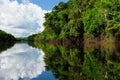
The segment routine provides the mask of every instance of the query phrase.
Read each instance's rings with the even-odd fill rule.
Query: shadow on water
[[[12,47],[15,43],[16,42],[0,42],[0,53],[3,51],[7,50],[7,49]]]
[[[115,43],[106,45],[98,45],[94,44],[94,46],[88,43],[89,47],[85,45],[82,44],[76,47],[67,47],[59,45],[39,44],[41,43],[35,42],[35,46],[41,49],[45,52],[45,59],[46,67],[47,69],[52,71],[55,76],[61,80],[119,80],[120,78],[120,42]]]
[[[28,41],[22,41],[24,42],[19,41],[15,41],[5,42],[7,41],[3,42],[4,41],[0,42],[0,54],[3,50],[4,51],[12,47],[17,43],[25,43],[30,45],[31,46],[35,47],[33,43],[28,43]]]

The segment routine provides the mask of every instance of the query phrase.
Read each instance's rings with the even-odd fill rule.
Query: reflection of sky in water
[[[15,44],[13,47],[5,51],[0,54],[0,80],[19,80],[17,79],[22,80],[32,80],[30,79],[35,80],[33,79],[37,80],[41,79],[40,78],[44,80],[46,80],[42,78],[44,78],[44,74],[47,78],[46,74],[43,73],[47,73],[47,74],[49,73],[48,77],[51,76],[49,75],[53,73],[46,71],[45,70],[44,54],[44,52],[43,51],[38,49],[34,48],[31,47],[26,44]],[[38,79],[34,77],[38,77],[40,79]],[[54,77],[53,80],[55,80]],[[49,80],[48,78],[47,80]]]

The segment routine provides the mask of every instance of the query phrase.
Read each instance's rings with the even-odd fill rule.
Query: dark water
[[[41,44],[37,43],[31,46],[27,44],[23,43],[18,43],[10,45],[7,44],[5,48],[1,48],[4,46],[0,46],[1,47],[0,52],[0,80],[120,80],[120,48],[119,43],[117,44],[110,44],[102,46],[100,45],[83,45],[75,47],[66,47],[58,45]]]

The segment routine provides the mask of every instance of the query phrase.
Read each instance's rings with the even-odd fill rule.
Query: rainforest
[[[83,0],[85,1],[79,0],[68,0],[70,1],[66,2],[67,3],[61,2],[53,8],[51,12],[45,14],[45,20],[44,24],[45,28],[43,32],[40,33],[29,37],[29,39],[38,40],[55,40],[53,39],[62,40],[60,39],[80,40],[94,39],[103,40],[118,40],[120,35],[120,1],[118,0]]]
[[[61,2],[55,6],[53,8],[51,11],[46,12],[44,18],[45,20],[43,24],[44,26],[44,30],[36,34],[33,34],[27,37],[15,37],[11,34],[8,33],[1,30],[0,31],[0,80],[120,80],[120,41],[119,43],[120,37],[120,0],[69,0],[66,2]],[[19,6],[21,6],[25,5],[26,7],[28,4],[32,5],[32,3],[26,2],[23,4]],[[24,22],[25,26],[26,27],[30,23],[25,24],[27,22]],[[21,31],[23,27],[18,26],[20,30]],[[32,16],[32,17],[36,17],[31,12]],[[34,24],[31,23],[34,27],[37,23]],[[26,19],[30,19],[28,15]],[[37,6],[33,6],[29,8],[36,7]],[[24,35],[22,32],[20,33]],[[30,20],[32,19],[31,17]],[[30,30],[33,31],[35,30]]]

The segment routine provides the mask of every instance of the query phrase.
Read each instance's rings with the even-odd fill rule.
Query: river
[[[47,71],[45,67],[46,65],[44,61],[45,53],[40,49],[38,49],[28,45],[29,44],[21,43],[16,43],[15,45],[10,48],[9,48],[5,50],[0,53],[0,80],[57,80],[54,77],[54,76],[51,71]]]
[[[118,44],[111,44],[103,46],[99,45],[85,45],[74,47],[65,47],[60,45],[56,45],[42,44],[36,43],[33,45],[32,46],[26,43],[17,43],[11,45],[5,44],[0,46],[0,80],[119,80],[120,78],[120,48]],[[5,48],[2,47],[6,46],[5,47]]]

